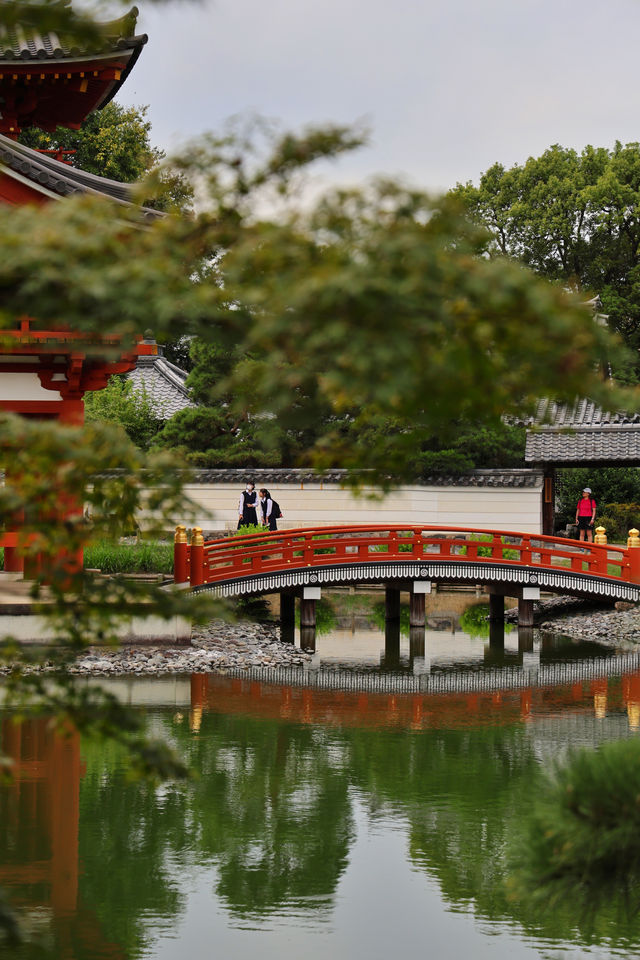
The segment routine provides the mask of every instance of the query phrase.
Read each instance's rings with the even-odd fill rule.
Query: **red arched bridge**
[[[596,599],[640,601],[640,543],[625,548],[528,533],[474,528],[384,524],[308,528],[230,537],[204,542],[200,528],[195,528],[188,544],[185,527],[177,527],[175,547],[175,582],[189,584],[194,591],[211,591],[222,597],[278,593],[308,600],[306,617],[303,609],[302,625],[316,623],[311,613],[322,586],[378,582],[387,586],[387,609],[391,616],[400,588],[411,591],[411,621],[416,625],[424,624],[424,600],[433,583],[486,584],[492,597],[492,617],[499,614],[505,595],[519,598],[521,626],[532,622],[532,605],[542,590]]]

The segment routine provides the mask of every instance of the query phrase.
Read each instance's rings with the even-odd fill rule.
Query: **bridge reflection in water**
[[[257,717],[304,723],[385,727],[396,726],[416,729],[468,727],[485,723],[502,725],[531,720],[562,708],[603,719],[609,713],[626,713],[630,730],[640,730],[640,656],[635,654],[605,662],[612,673],[607,675],[601,663],[590,679],[579,675],[585,673],[584,664],[557,664],[536,678],[511,670],[490,674],[471,674],[463,679],[430,678],[432,690],[410,692],[384,675],[359,676],[355,688],[354,675],[346,671],[306,672],[292,669],[284,671],[255,670],[250,678],[198,674],[191,677],[190,726],[197,731],[205,711],[217,713],[244,713]],[[289,683],[282,683],[283,674],[288,675]],[[633,672],[619,673],[625,667]],[[404,677],[407,684],[414,678]]]

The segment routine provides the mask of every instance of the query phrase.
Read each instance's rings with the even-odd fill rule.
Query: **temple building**
[[[116,94],[129,75],[147,41],[147,35],[135,35],[138,11],[136,7],[119,19],[99,25],[100,41],[90,49],[68,41],[54,33],[40,34],[27,24],[8,28],[0,23],[0,133],[15,139],[22,129],[33,126],[52,132],[59,126],[78,129],[89,113],[105,106]]]
[[[163,357],[163,349],[150,337],[146,337],[140,347],[152,348],[152,352],[145,354],[139,354],[135,368],[127,374],[127,379],[131,381],[134,392],[143,396],[149,401],[156,419],[166,421],[181,410],[197,406],[190,398],[186,383],[188,373]]]
[[[99,27],[100,40],[90,48],[71,45],[56,34],[39,34],[28,26],[0,27],[0,203],[12,205],[43,205],[79,193],[104,195],[119,204],[131,203],[130,186],[79,171],[51,154],[24,147],[16,141],[21,129],[33,125],[50,132],[59,127],[78,128],[91,111],[105,106],[124,83],[147,41],[147,36],[135,34],[137,11],[134,7],[127,15]],[[139,343],[126,351],[119,351],[117,338],[74,331],[65,326],[64,302],[60,303],[60,322],[52,329],[44,329],[35,317],[17,317],[14,328],[2,331],[0,350],[0,410],[75,424],[83,422],[85,391],[103,389],[111,375],[135,370],[138,355],[151,356],[157,354],[155,342]],[[22,561],[8,541],[5,545],[5,571],[21,571]],[[141,218],[157,216],[156,212],[139,208]]]
[[[15,205],[48,203],[79,193],[102,194],[123,205],[131,202],[130,186],[83,172],[56,158],[17,143],[17,136],[24,126],[36,126],[51,131],[59,127],[78,128],[91,111],[103,107],[118,91],[133,67],[147,41],[147,36],[135,34],[137,11],[134,7],[128,14],[100,27],[100,41],[93,50],[74,46],[55,34],[41,34],[26,26],[0,27],[0,203]],[[113,341],[64,329],[64,308],[61,304],[60,329],[41,330],[36,318],[20,317],[14,329],[5,332],[0,363],[0,409],[35,416],[45,416],[73,422],[82,421],[83,393],[104,387],[110,375],[134,370],[137,355],[158,352],[154,344],[142,344],[125,355],[107,360],[104,348],[106,342],[113,354]],[[156,216],[154,211],[141,211],[141,216]]]

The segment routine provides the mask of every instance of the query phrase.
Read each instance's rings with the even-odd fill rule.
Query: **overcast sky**
[[[497,160],[508,166],[557,143],[581,149],[587,143],[611,147],[617,138],[624,142],[640,140],[640,0],[409,0],[203,0],[198,4],[179,2],[157,7],[140,2],[139,32],[148,32],[149,41],[118,99],[123,103],[149,104],[153,143],[169,150],[208,130],[215,130],[232,114],[256,111],[294,128],[311,121],[351,122],[365,118],[372,130],[372,145],[340,163],[331,176],[350,181],[375,173],[398,174],[429,190],[445,189],[459,181],[476,180],[481,172]]]

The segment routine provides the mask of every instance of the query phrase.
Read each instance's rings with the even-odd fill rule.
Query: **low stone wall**
[[[257,488],[266,487],[281,507],[283,516],[277,523],[280,529],[341,524],[399,523],[462,526],[540,533],[542,529],[542,472],[525,470],[475,471],[468,475],[399,487],[379,498],[373,488],[364,488],[358,496],[347,488],[341,475],[335,471],[324,478],[301,471],[249,471],[241,474],[235,471],[200,471],[195,482],[186,485],[185,491],[197,506],[197,525],[210,534],[235,529],[238,521],[237,502],[247,478],[254,480]],[[176,523],[184,522],[184,518],[176,517]]]

